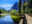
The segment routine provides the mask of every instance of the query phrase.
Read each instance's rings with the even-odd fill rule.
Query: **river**
[[[0,24],[14,24],[14,22],[11,16],[9,15],[5,15],[5,16],[0,18]]]

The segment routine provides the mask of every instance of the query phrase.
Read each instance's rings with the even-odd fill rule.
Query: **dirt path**
[[[27,20],[27,24],[32,24],[32,17],[26,14],[25,15]]]
[[[19,24],[23,24],[23,19],[21,19]]]
[[[32,24],[32,17],[26,14],[25,15],[25,16],[27,20],[27,24]],[[21,19],[19,24],[22,24],[23,23],[23,19]]]

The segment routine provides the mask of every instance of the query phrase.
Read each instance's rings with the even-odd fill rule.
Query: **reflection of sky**
[[[0,17],[0,22],[1,20],[5,21],[9,21],[13,22],[12,18],[10,16],[6,16],[1,18]]]
[[[12,18],[10,17],[12,16],[7,15],[1,18],[0,19],[0,24],[14,24],[14,22]]]
[[[6,9],[7,10],[11,9],[11,8],[15,2],[18,2],[20,0],[0,0],[0,7],[2,7]]]

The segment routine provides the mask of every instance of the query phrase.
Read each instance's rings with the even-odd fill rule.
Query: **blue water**
[[[11,16],[7,15],[1,18],[0,19],[0,24],[14,24],[14,22]]]

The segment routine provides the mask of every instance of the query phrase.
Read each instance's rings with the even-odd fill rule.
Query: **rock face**
[[[11,9],[18,10],[18,2],[14,3],[14,4]]]

